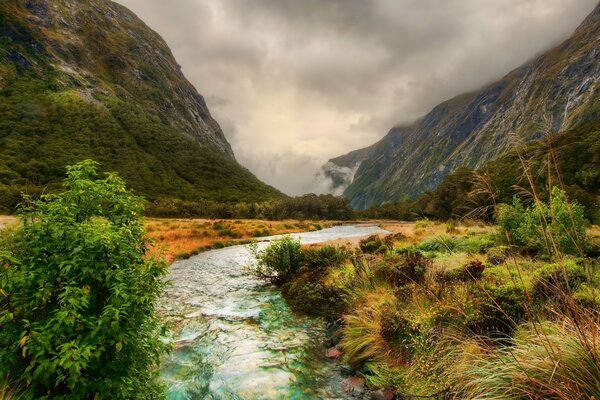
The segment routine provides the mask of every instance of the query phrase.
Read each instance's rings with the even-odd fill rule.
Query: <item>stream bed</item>
[[[169,284],[158,307],[159,316],[173,324],[172,330],[174,349],[162,362],[162,378],[169,386],[169,400],[196,399],[345,399],[340,383],[341,379],[336,363],[325,359],[322,344],[326,327],[323,321],[296,315],[291,312],[277,289],[254,277],[247,268],[256,260],[248,246],[235,246],[206,252],[185,260],[176,262],[170,267]],[[361,225],[348,225],[292,235],[305,245],[339,239],[360,237],[385,232],[377,226]],[[267,246],[269,241],[278,237],[269,237],[259,244],[259,249]]]

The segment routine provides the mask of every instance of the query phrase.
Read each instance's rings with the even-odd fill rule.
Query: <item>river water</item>
[[[344,395],[340,387],[340,377],[334,362],[324,359],[322,343],[325,337],[325,325],[322,321],[295,315],[289,309],[276,288],[253,277],[247,268],[256,260],[248,246],[235,246],[203,253],[186,260],[179,261],[171,265],[168,286],[158,308],[159,315],[173,324],[172,333],[175,350],[162,361],[162,377],[169,387],[169,399],[343,399]],[[375,226],[354,225],[333,227],[319,231],[291,235],[306,245],[337,239],[359,237],[386,232]],[[263,248],[276,237],[270,237],[258,246]]]

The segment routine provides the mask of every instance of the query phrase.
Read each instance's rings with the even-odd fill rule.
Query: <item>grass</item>
[[[281,221],[249,220],[218,220],[196,219],[157,219],[151,218],[146,221],[146,229],[149,237],[153,242],[153,248],[157,251],[161,251],[168,262],[172,262],[179,259],[184,259],[204,251],[216,248],[221,248],[232,245],[249,243],[259,237],[316,230],[331,226],[335,222],[320,222],[287,220]]]
[[[534,255],[505,243],[494,227],[475,224],[464,225],[385,223],[381,226],[395,234],[373,253],[365,243],[373,238],[357,243],[349,260],[318,270],[305,265],[288,285],[294,289],[283,292],[286,299],[292,306],[310,295],[310,310],[325,310],[324,319],[343,321],[337,345],[343,352],[343,359],[370,388],[394,388],[401,395],[429,395],[442,392],[460,398],[508,399],[513,398],[597,398],[600,379],[598,351],[600,296],[600,265],[591,259]],[[599,229],[592,225],[587,234],[592,243]],[[329,305],[332,298],[336,299],[336,308]],[[301,313],[303,308],[291,307]]]

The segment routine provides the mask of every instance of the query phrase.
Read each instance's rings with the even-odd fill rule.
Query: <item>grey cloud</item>
[[[441,101],[499,78],[534,55],[566,38],[591,10],[598,0],[176,0],[118,0],[135,12],[166,39],[187,76],[207,100],[209,107],[230,140],[238,159],[261,178],[290,194],[324,190],[314,178],[319,166],[330,158],[373,143],[395,124],[409,122],[424,114]]]

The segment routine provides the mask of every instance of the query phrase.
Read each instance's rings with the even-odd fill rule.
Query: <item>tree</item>
[[[165,388],[156,380],[157,364],[165,346],[160,340],[161,326],[154,309],[164,285],[162,278],[166,271],[164,262],[148,256],[142,218],[142,200],[127,189],[122,179],[112,173],[99,180],[96,173],[97,163],[88,160],[69,167],[63,193],[45,196],[22,207],[20,228],[0,246],[0,380],[10,377],[33,398],[103,399],[161,398]]]

